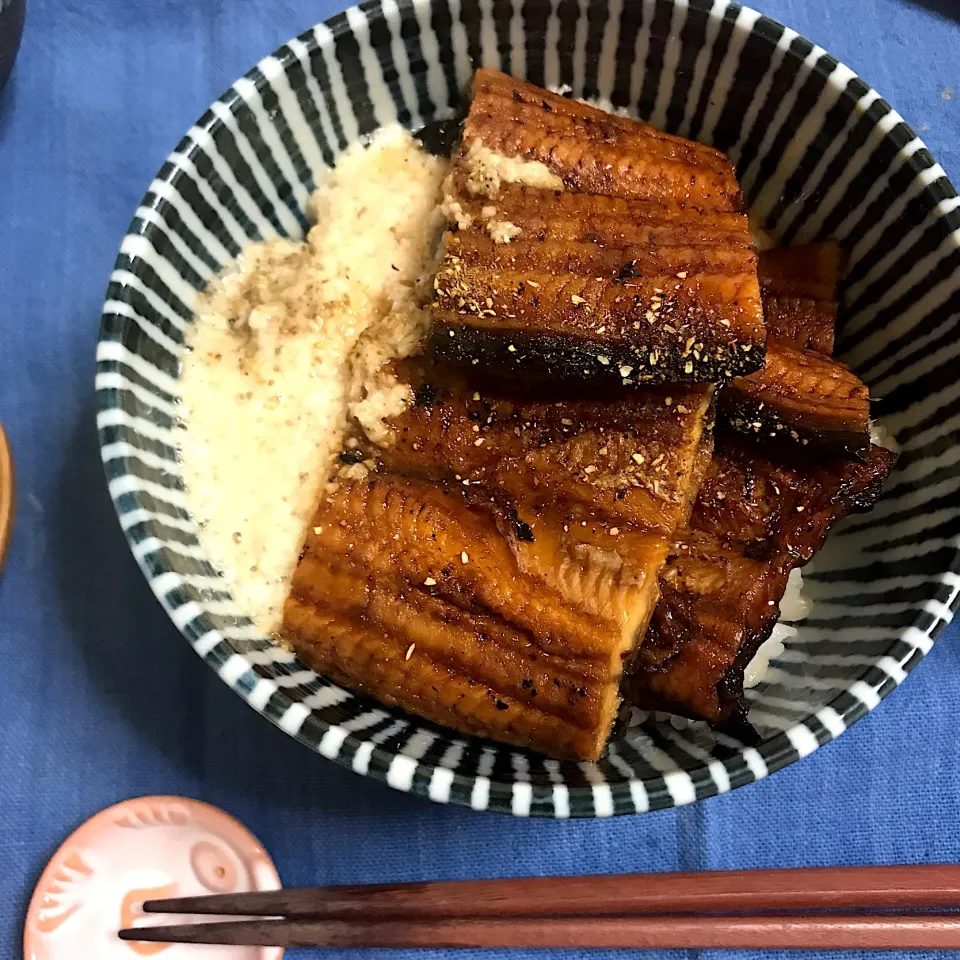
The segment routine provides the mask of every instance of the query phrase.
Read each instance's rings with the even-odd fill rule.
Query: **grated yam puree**
[[[396,126],[381,129],[368,143],[350,147],[311,198],[309,212],[314,225],[304,241],[276,239],[246,247],[238,261],[215,280],[198,304],[180,379],[181,429],[179,435],[183,473],[205,553],[225,576],[236,604],[266,633],[276,632],[308,522],[339,452],[348,418],[355,417],[374,442],[383,438],[383,419],[397,415],[409,399],[408,390],[382,369],[388,361],[413,353],[426,329],[430,279],[436,270],[443,219],[439,204],[449,162],[428,155],[409,133]]]

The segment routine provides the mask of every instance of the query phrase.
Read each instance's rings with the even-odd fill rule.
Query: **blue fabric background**
[[[767,781],[685,809],[605,822],[529,822],[434,805],[355,776],[310,753],[252,712],[197,659],[161,612],[129,554],[107,496],[96,447],[92,398],[93,358],[100,304],[118,244],[141,195],[167,152],[212,99],[261,56],[338,8],[334,0],[28,0],[27,32],[13,81],[0,100],[0,418],[10,434],[19,473],[19,515],[0,601],[0,955],[19,956],[22,914],[40,869],[68,832],[100,808],[136,794],[177,793],[208,800],[237,816],[264,840],[287,885],[508,875],[960,860],[960,653],[957,630],[949,628],[906,686],[837,742]],[[960,0],[757,0],[762,10],[823,45],[877,87],[921,134],[949,174],[960,172],[960,46]]]

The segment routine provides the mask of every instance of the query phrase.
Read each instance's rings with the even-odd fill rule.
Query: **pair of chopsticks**
[[[933,912],[960,908],[960,865],[930,865],[538,878],[327,887],[146,901],[144,912],[254,917],[250,919],[120,930],[120,939],[159,942],[289,946],[427,948],[657,948],[960,949],[960,913]]]

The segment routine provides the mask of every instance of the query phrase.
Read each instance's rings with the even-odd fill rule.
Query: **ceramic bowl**
[[[954,190],[938,164],[898,114],[868,84],[812,42],[747,8],[720,0],[371,0],[311,29],[263,60],[224,94],[191,128],[153,180],[121,247],[105,303],[97,359],[98,426],[111,496],[132,549],[161,604],[196,652],[251,706],[312,750],[357,772],[434,800],[523,815],[592,817],[639,812],[690,802],[750,783],[804,757],[877,707],[919,662],[953,612],[960,583],[960,465],[955,435],[960,409],[957,369],[960,280],[960,211]],[[417,127],[454,112],[475,65],[491,65],[540,84],[569,86],[577,97],[602,97],[659,126],[730,151],[755,216],[785,244],[835,237],[848,256],[838,349],[882,399],[874,410],[895,432],[904,451],[876,508],[837,527],[807,580],[814,602],[811,615],[762,684],[750,692],[751,717],[763,735],[755,747],[712,733],[703,724],[642,723],[596,764],[561,762],[452,733],[347,691],[314,673],[252,627],[200,549],[176,454],[174,428],[183,339],[198,290],[246,244],[302,224],[304,202],[318,175],[350,143],[387,122]]]

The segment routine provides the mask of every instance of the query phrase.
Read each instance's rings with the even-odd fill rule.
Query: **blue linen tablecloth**
[[[27,31],[13,80],[0,99],[0,418],[10,434],[19,473],[19,515],[0,598],[0,952],[19,956],[22,915],[41,868],[67,833],[100,808],[130,796],[170,792],[208,800],[237,816],[263,840],[287,885],[513,875],[960,860],[960,652],[957,629],[946,629],[929,658],[892,698],[835,743],[766,781],[684,809],[603,822],[531,822],[434,805],[356,776],[310,753],[255,714],[196,658],[152,598],[123,540],[108,499],[96,448],[92,385],[99,307],[118,244],[141,195],[169,149],[212,99],[262,55],[338,8],[338,0],[28,0]],[[759,8],[829,49],[880,90],[918,131],[956,182],[960,168],[960,0],[757,0]]]

